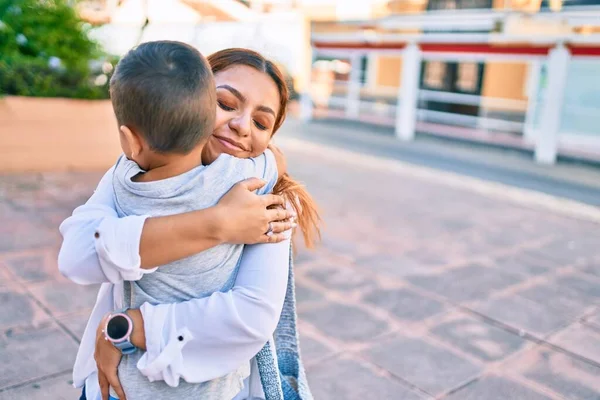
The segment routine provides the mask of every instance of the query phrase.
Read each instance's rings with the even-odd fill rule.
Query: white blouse
[[[289,234],[287,240],[276,244],[249,245],[245,247],[235,285],[229,292],[215,292],[209,297],[173,304],[156,305],[144,304],[141,308],[144,321],[147,351],[138,363],[138,369],[149,381],[164,380],[168,385],[177,386],[180,378],[188,382],[204,382],[231,372],[244,362],[251,360],[271,337],[277,325],[284,301],[288,274],[290,239]],[[117,217],[110,177],[113,170],[109,170],[102,179],[94,193],[85,205],[79,207],[60,226],[63,242],[58,259],[59,269],[64,276],[79,284],[102,284],[93,310],[83,336],[74,366],[73,379],[75,387],[85,386],[88,400],[100,399],[94,356],[96,330],[104,314],[122,307],[122,281],[140,279],[144,274],[156,271],[140,269],[139,245],[146,216]],[[253,367],[252,374],[246,381],[246,386],[236,399],[262,398],[262,387]]]

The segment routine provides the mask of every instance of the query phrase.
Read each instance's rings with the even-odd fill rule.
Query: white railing
[[[390,113],[391,115],[395,114],[397,105],[393,104],[390,104],[383,102],[360,100],[359,105],[359,109],[362,111],[374,111]],[[345,109],[348,103],[347,98],[343,97],[335,96],[331,96],[328,100],[328,104],[332,107]]]
[[[526,110],[528,102],[526,101],[501,98],[486,97],[478,95],[474,95],[457,93],[445,92],[426,90],[419,90],[419,100],[423,100],[436,101],[446,103],[468,105],[487,107],[502,108],[508,110],[517,110],[522,111]]]
[[[450,125],[502,131],[522,134],[526,123],[487,117],[485,107],[493,107],[497,110],[513,111],[517,110],[525,112],[527,105],[526,101],[487,97],[475,95],[419,90],[419,100],[434,101],[442,103],[481,106],[483,115],[475,116],[456,113],[421,109],[417,109],[417,119],[423,121],[442,123]],[[368,100],[358,99],[360,112],[374,112],[394,116],[397,109],[397,104],[391,104],[384,101]],[[332,95],[326,100],[329,106],[336,109],[346,109],[349,103],[349,98]]]
[[[420,90],[417,97],[421,101],[434,101],[440,103],[479,106],[479,115],[468,115],[444,111],[417,108],[415,117],[419,128],[433,133],[446,134],[453,131],[450,127],[458,128],[459,136],[471,137],[475,140],[490,140],[502,143],[508,141],[514,145],[520,144],[526,148],[531,148],[539,139],[539,125],[527,118],[529,109],[544,105],[544,98],[533,98],[529,101],[426,90]],[[344,93],[330,95],[322,106],[326,106],[331,114],[320,112],[320,116],[329,115],[339,118],[354,119],[369,123],[393,126],[401,99],[396,96],[393,102],[389,102],[390,98],[385,96],[379,101],[376,94],[381,88],[371,86],[375,100],[351,99]],[[559,144],[564,151],[595,157],[594,154],[600,154],[600,131],[582,130],[570,124],[560,131]],[[590,119],[600,114],[600,110],[596,107],[564,104],[563,111],[564,116]],[[523,122],[488,116],[489,112],[510,113],[519,112],[526,121]],[[358,114],[347,114],[348,106],[353,102],[359,102],[350,106],[358,109]],[[346,84],[348,81],[338,81],[337,84]],[[528,133],[529,128],[532,132]]]
[[[417,119],[422,121],[442,123],[450,125],[461,126],[490,130],[495,130],[516,133],[522,133],[525,125],[524,123],[485,117],[460,114],[423,109],[417,109]]]

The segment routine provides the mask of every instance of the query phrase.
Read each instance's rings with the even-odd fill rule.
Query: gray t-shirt
[[[202,209],[216,205],[220,198],[236,183],[250,177],[262,178],[269,183],[257,192],[263,194],[271,191],[277,180],[277,168],[273,153],[269,150],[253,159],[240,159],[224,154],[208,166],[199,166],[183,174],[163,180],[150,182],[135,182],[131,179],[144,172],[136,163],[122,156],[118,160],[112,177],[117,211],[120,217],[134,215],[164,216]],[[152,273],[144,275],[139,281],[124,282],[124,305],[136,309],[146,302],[153,304],[173,303],[208,296],[214,292],[229,290],[233,285],[243,245],[223,244],[184,259],[162,266]],[[123,358],[119,366],[119,376],[128,400],[165,399],[230,400],[242,389],[244,379],[250,374],[250,360],[228,375],[206,382],[197,384],[180,381],[178,387],[169,387],[164,381],[151,382],[139,372],[136,365],[143,353],[139,351]]]

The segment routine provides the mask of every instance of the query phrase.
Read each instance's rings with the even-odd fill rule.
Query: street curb
[[[533,158],[536,152],[532,149],[515,146],[507,144],[488,142],[472,138],[451,137],[425,131],[416,131],[416,137],[424,137],[443,142],[468,144],[475,148],[496,149],[507,151],[512,151]],[[580,165],[594,168],[600,168],[600,160],[585,157],[566,154],[557,154],[557,163]]]

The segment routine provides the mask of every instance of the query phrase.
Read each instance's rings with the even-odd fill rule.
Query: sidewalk
[[[404,142],[397,139],[391,129],[351,121],[321,120],[305,124],[291,118],[287,121],[282,133],[277,134],[276,141],[291,138],[305,140],[322,145],[349,150],[361,154],[391,160],[396,160],[441,171],[445,171],[525,189],[532,190],[593,205],[600,206],[600,168],[565,162],[553,166],[539,165],[529,155],[516,151],[447,140],[428,136],[418,136],[414,142]]]
[[[302,350],[315,399],[428,399],[477,400],[600,399],[600,225],[592,220],[594,211],[578,213],[576,218],[529,194],[499,193],[484,182],[459,185],[442,171],[429,172],[388,161],[375,164],[358,151],[343,159],[318,145],[304,146],[300,141],[282,141],[292,175],[305,182],[321,206],[326,224],[322,246],[314,252],[301,251],[296,262]],[[76,350],[98,288],[76,286],[57,273],[56,259],[60,238],[56,226],[91,194],[102,172],[0,176],[0,316],[0,400],[77,399],[78,392],[68,385]]]

